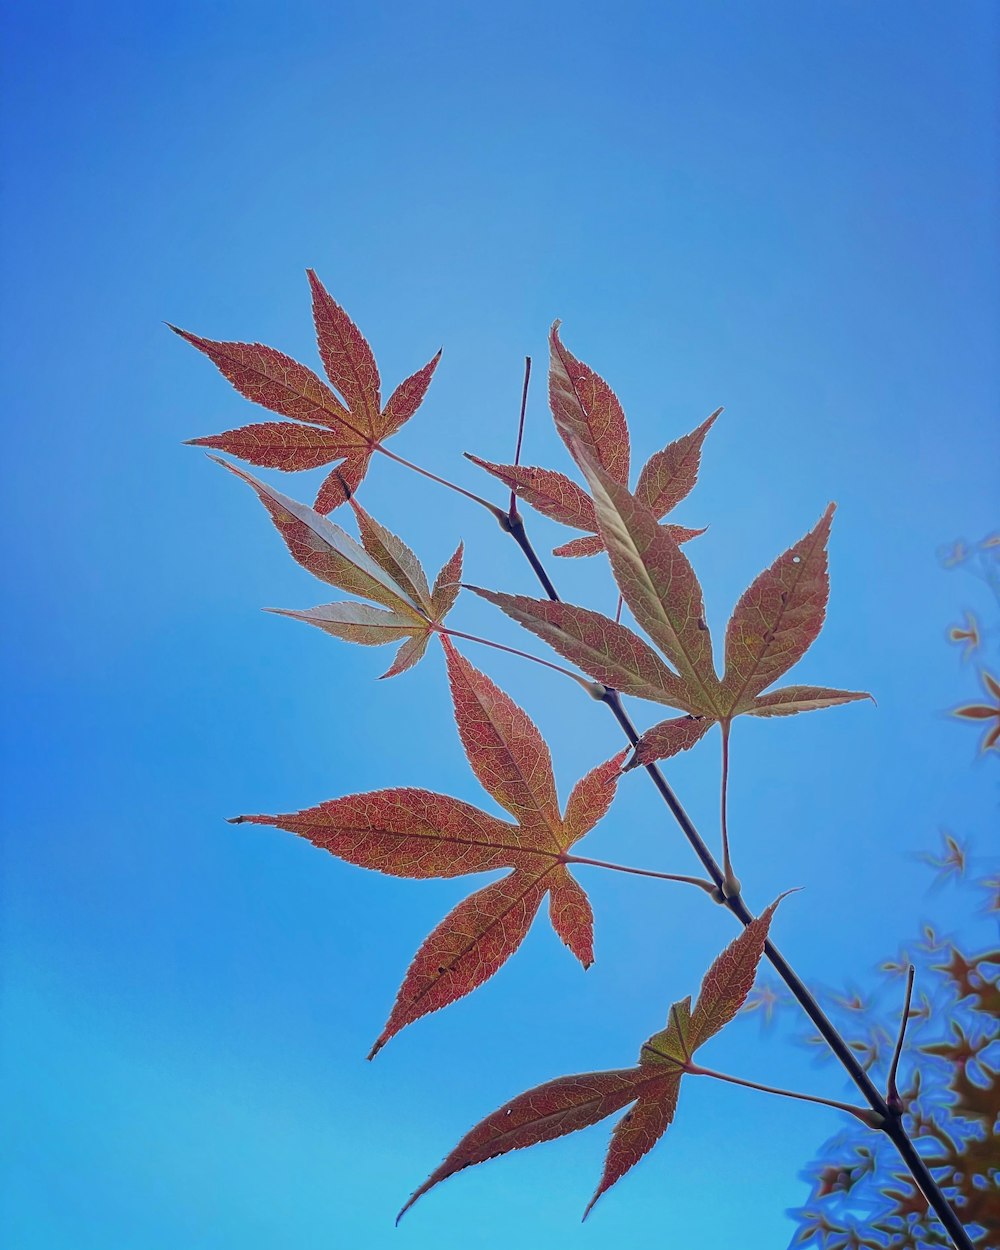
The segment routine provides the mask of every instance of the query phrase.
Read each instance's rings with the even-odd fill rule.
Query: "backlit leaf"
[[[692,710],[711,715],[717,713],[718,681],[713,667],[711,637],[705,619],[701,587],[692,567],[676,541],[629,492],[581,454],[582,465],[590,483],[601,532],[618,586],[637,622],[673,664],[686,684]]]
[[[445,1179],[466,1168],[506,1153],[560,1137],[598,1122],[636,1099],[635,1068],[558,1078],[514,1098],[482,1121],[466,1135],[444,1161],[412,1195],[400,1212],[397,1221],[424,1194]]]
[[[235,822],[273,825],[289,831],[353,864],[404,877],[443,877],[506,868],[511,872],[458,904],[421,945],[402,983],[388,1020],[372,1051],[372,1056],[405,1025],[462,997],[491,977],[518,948],[547,894],[554,930],[586,968],[593,960],[593,917],[585,893],[569,874],[565,861],[566,852],[607,813],[626,751],[592,770],[573,790],[564,817],[560,814],[548,750],[532,722],[514,702],[443,639],[459,732],[471,766],[489,793],[517,818],[512,824],[450,797],[422,790],[401,788],[348,796],[291,814],[242,816]],[[350,628],[372,627],[370,619],[359,619]]]
[[[522,499],[544,515],[562,524],[590,531],[596,537],[597,523],[591,499],[577,484],[561,473],[535,467],[497,464],[466,453],[467,458],[499,479]],[[597,539],[599,551],[602,544]]]
[[[427,364],[400,383],[391,396],[382,413],[375,419],[375,434],[379,441],[387,439],[409,420],[423,401],[442,354],[440,349]]]
[[[598,534],[579,537],[553,548],[553,554],[560,557],[569,558],[587,557],[599,554],[605,550],[603,541]]]
[[[458,597],[461,587],[464,548],[461,542],[452,556],[441,569],[435,581],[432,591],[432,602],[435,620],[441,620],[450,610]]]
[[[363,546],[372,559],[404,589],[412,602],[428,613],[432,610],[430,590],[424,571],[411,549],[400,539],[372,518],[356,501],[352,500],[352,508],[356,516]]]
[[[380,376],[371,348],[351,319],[327,292],[313,270],[309,269],[306,274],[310,283],[318,349],[329,380],[344,399],[358,427],[368,436],[374,436],[374,425],[380,411]]]
[[[257,466],[278,469],[289,472],[316,468],[344,457],[349,448],[334,431],[314,426],[294,425],[287,422],[264,422],[226,431],[218,435],[189,440],[190,444],[212,448],[226,452]]]
[[[569,352],[559,337],[557,321],[550,335],[551,355],[549,381],[550,402],[556,426],[575,459],[579,459],[576,448],[619,483],[628,485],[629,435],[622,407],[606,382]],[[556,556],[577,557],[594,555],[604,550],[591,500],[575,483],[559,472],[528,466],[497,464],[466,453],[468,458],[504,482],[519,497],[552,520],[589,532],[553,549]],[[656,453],[642,470],[636,497],[660,519],[687,495],[695,484],[704,438],[720,412],[720,408],[696,430]],[[699,528],[671,527],[675,539],[680,543],[705,532]]]
[[[327,427],[336,433],[344,448],[363,444],[363,436],[346,423],[349,416],[347,409],[313,371],[283,353],[260,344],[211,340],[171,325],[172,330],[208,357],[243,397],[285,417]]]
[[[308,270],[319,353],[335,392],[310,369],[281,352],[261,344],[214,341],[171,326],[176,333],[204,353],[243,396],[287,418],[326,429],[314,430],[277,422],[246,426],[189,442],[227,452],[256,465],[290,471],[310,469],[341,460],[319,487],[315,508],[325,514],[352,497],[365,476],[374,450],[412,416],[424,397],[441,353],[397,387],[383,411],[380,406],[380,375],[370,345],[344,310],[333,300],[312,270]]]
[[[281,494],[228,462],[217,461],[251,485],[267,508],[295,559],[317,577],[344,590],[382,605],[390,611],[363,604],[333,603],[306,610],[275,609],[271,611],[315,626],[338,638],[371,646],[399,640],[402,645],[384,677],[393,677],[414,666],[422,657],[432,636],[454,604],[460,587],[462,560],[461,544],[441,571],[432,594],[422,567],[411,549],[352,500],[363,546],[323,515]]]
[[[279,609],[265,609],[273,614],[284,616],[311,624],[342,640],[373,646],[400,640],[410,635],[414,627],[414,620],[369,604],[347,601],[324,605],[307,610]]]
[[[624,693],[677,707],[688,707],[689,699],[684,684],[643,640],[629,628],[597,612],[565,603],[491,591],[472,586],[473,592],[497,606],[514,620],[532,632],[601,684]]]
[[[792,715],[804,711],[821,709],[861,700],[873,698],[869,693],[848,691],[813,686],[786,686],[758,696],[747,710],[750,715],[763,717]]]
[[[372,600],[395,611],[420,617],[419,607],[403,588],[353,539],[339,526],[306,505],[298,503],[228,462],[212,457],[219,464],[249,484],[267,509],[294,559],[317,578],[348,592]]]
[[[689,715],[660,722],[642,734],[626,767],[626,771],[673,756],[694,746],[715,722],[711,717]]]
[[[549,399],[558,430],[574,458],[578,459],[575,447],[582,446],[587,456],[621,484],[628,480],[630,446],[628,429],[620,403],[609,385],[593,370],[575,357],[562,343],[559,337],[559,322],[555,322],[550,333]]]
[[[694,431],[672,442],[651,457],[640,473],[635,492],[636,500],[660,519],[686,498],[696,483],[705,437],[722,411],[720,407]]]
[[[726,670],[723,685],[724,712],[732,715],[748,709],[755,697],[791,668],[817,637],[823,624],[829,592],[828,564],[826,547],[835,507],[831,503],[813,530],[786,552],[753,582],[738,602],[727,627],[725,647]]]
[[[746,926],[713,963],[705,977],[691,1014],[689,1038],[692,1052],[721,1030],[739,1011],[751,989],[763,952],[774,910],[786,895],[782,895]]]
[[[584,1213],[585,1218],[601,1195],[619,1180],[655,1145],[671,1123],[677,1106],[680,1084],[695,1049],[731,1020],[750,990],[764,947],[771,919],[779,899],[749,925],[709,967],[693,1012],[690,997],[672,1005],[666,1028],[650,1037],[641,1048],[637,1067],[560,1077],[512,1099],[474,1127],[408,1200],[398,1218],[433,1187],[461,1170],[503,1154],[581,1130],[634,1103],[613,1131],[600,1182]]]

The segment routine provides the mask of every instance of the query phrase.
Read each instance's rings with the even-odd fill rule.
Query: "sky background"
[[[944,715],[978,687],[944,633],[967,607],[988,618],[989,594],[963,571],[943,572],[935,552],[995,527],[1000,320],[997,7],[913,2],[461,4],[33,3],[10,4],[3,20],[3,372],[7,391],[3,929],[5,1158],[1,1227],[16,1250],[281,1250],[285,1247],[622,1247],[669,1229],[670,1245],[771,1250],[788,1243],[806,1187],[797,1175],[839,1123],[835,1113],[690,1080],[667,1138],[579,1224],[601,1168],[609,1124],[463,1174],[429,1196],[394,1230],[396,1209],[472,1123],[524,1088],[563,1073],[626,1065],[734,933],[730,918],[677,887],[580,870],[597,912],[597,963],[585,976],[541,919],[504,971],[471,998],[415,1024],[365,1064],[413,950],[443,913],[483,879],[403,882],[349,867],[276,830],[225,825],[239,811],[287,811],[353,791],[416,783],[493,809],[462,758],[437,652],[397,681],[375,682],[389,660],[258,610],[327,602],[325,589],[292,563],[252,494],[181,441],[254,420],[253,410],[164,321],[216,338],[261,340],[317,367],[304,269],[312,265],[373,343],[387,389],[445,346],[427,402],[392,447],[500,501],[503,494],[459,454],[511,458],[524,354],[543,364],[547,326],[561,316],[566,343],[614,384],[629,414],[637,462],[726,405],[706,448],[701,482],[675,519],[711,528],[692,549],[717,639],[742,588],[836,499],[829,623],[795,678],[873,691],[879,701],[783,721],[740,724],[734,734],[731,835],[750,905],[801,885],[774,922],[777,941],[812,985],[859,984],[929,916],[972,925],[911,857],[945,826],[984,845],[996,805],[994,760],[976,761],[976,730]],[[472,580],[534,594],[530,572],[482,512],[386,461],[373,465],[361,499],[435,570],[463,537]],[[479,649],[472,658],[526,706],[551,743],[561,793],[620,746],[613,721],[557,677]],[[580,853],[684,873],[694,861],[639,774]],[[716,1040],[704,1059],[740,1075],[844,1096],[837,1070],[750,1017]],[[717,840],[718,740],[711,738],[667,771],[710,843]],[[565,598],[614,611],[606,561],[549,562]],[[526,461],[568,467],[548,416],[541,369],[529,403]],[[513,626],[465,595],[453,623],[517,643]],[[531,517],[543,551],[570,533]],[[299,476],[278,484],[307,501],[316,483]]]

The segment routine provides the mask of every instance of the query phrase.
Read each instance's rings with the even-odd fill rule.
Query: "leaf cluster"
[[[463,576],[461,543],[431,585],[414,551],[361,507],[356,497],[376,453],[399,460],[383,446],[422,403],[441,353],[399,385],[383,406],[379,371],[368,341],[310,271],[317,344],[327,380],[283,353],[259,344],[217,341],[176,331],[210,359],[241,394],[281,417],[190,441],[259,466],[291,472],[335,464],[322,483],[313,507],[297,502],[228,461],[218,461],[254,489],[294,559],[317,579],[352,597],[306,609],[272,609],[350,643],[400,645],[386,678],[416,665],[436,635],[442,644],[456,726],[470,768],[505,817],[433,791],[400,786],[331,799],[288,814],[239,816],[234,823],[270,825],[295,834],[347,863],[400,877],[423,878],[499,872],[503,874],[459,903],[427,937],[412,960],[370,1059],[402,1028],[466,995],[492,977],[518,948],[544,902],[554,931],[585,969],[594,959],[594,920],[588,897],[570,870],[575,863],[621,868],[575,855],[572,850],[610,810],[622,773],[689,749],[717,722],[726,741],[735,717],[788,715],[868,698],[860,692],[805,685],[774,686],[813,644],[824,622],[829,590],[827,551],[833,504],[808,533],[754,580],[736,605],[726,629],[724,672],[716,672],[702,589],[685,548],[703,532],[664,520],[695,486],[706,438],[721,409],[650,457],[630,489],[631,442],[623,408],[608,383],[564,346],[556,322],[550,334],[549,399],[555,424],[586,487],[560,471],[468,457],[541,514],[581,532],[555,550],[561,557],[605,554],[633,625],[580,606],[472,585],[473,589],[597,683],[598,695],[631,695],[681,713],[648,729],[626,750],[590,769],[560,806],[550,750],[527,713],[459,651],[454,640],[468,637],[445,623],[458,599]],[[709,968],[697,998],[674,1002],[665,1027],[645,1041],[634,1067],[559,1078],[512,1100],[472,1129],[406,1205],[446,1177],[485,1159],[587,1126],[629,1107],[614,1128],[603,1174],[591,1204],[656,1144],[673,1117],[684,1075],[716,1075],[694,1063],[695,1052],[730,1021],[748,998],[777,902],[756,917],[737,911],[745,927]],[[345,504],[357,523],[357,540],[327,515]],[[711,881],[693,880],[718,896],[724,878],[713,861]]]

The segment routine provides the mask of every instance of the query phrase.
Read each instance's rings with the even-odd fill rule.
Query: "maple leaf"
[[[550,332],[549,400],[557,428],[575,459],[574,443],[582,444],[588,456],[615,480],[627,485],[630,456],[629,430],[621,404],[607,382],[577,358],[560,342],[558,321]],[[503,482],[520,498],[552,520],[588,533],[553,549],[556,556],[577,557],[597,554],[605,549],[591,498],[576,483],[560,472],[529,466],[498,464],[467,453],[467,458]],[[718,409],[699,427],[653,455],[641,471],[636,488],[637,498],[660,520],[690,493],[696,482],[704,439],[722,410]],[[705,531],[670,524],[666,527],[677,542],[685,542]]]
[[[593,962],[593,916],[585,893],[568,871],[569,849],[605,815],[613,799],[625,751],[592,770],[575,787],[561,816],[549,752],[538,730],[523,710],[442,637],[459,734],[471,767],[484,788],[516,821],[512,824],[451,797],[419,789],[401,788],[348,796],[291,814],[241,816],[234,823],[270,824],[294,833],[348,862],[400,877],[448,877],[505,868],[513,871],[462,901],[432,932],[418,950],[403,981],[388,1020],[368,1058],[406,1025],[464,996],[489,979],[519,947],[546,896],[554,931],[586,968]]]
[[[725,673],[721,682],[714,669],[710,631],[705,620],[702,590],[692,566],[678,544],[632,493],[593,463],[577,443],[577,455],[590,484],[597,517],[621,594],[638,622],[672,664],[686,689],[687,701],[680,704],[689,714],[702,718],[696,729],[682,719],[659,724],[642,736],[630,765],[646,764],[686,748],[699,739],[713,721],[721,721],[726,730],[734,717],[741,714],[764,716],[787,715],[872,697],[866,693],[798,685],[762,693],[799,660],[821,631],[829,592],[827,544],[834,508],[831,504],[813,529],[758,576],[737,603],[726,630]]]
[[[406,1202],[398,1219],[426,1192],[460,1170],[508,1152],[562,1136],[593,1124],[634,1103],[613,1131],[600,1182],[584,1213],[584,1219],[599,1198],[654,1146],[674,1118],[683,1074],[695,1070],[690,1060],[696,1050],[724,1027],[740,1010],[752,986],[779,898],[745,928],[710,966],[692,1010],[690,996],[671,1006],[667,1026],[643,1043],[636,1067],[557,1078],[514,1098],[475,1126]]]
[[[628,627],[596,611],[563,602],[493,591],[469,584],[468,589],[498,607],[514,620],[532,632],[597,681],[619,692],[685,709],[691,703],[686,685],[641,637]]]
[[[281,352],[261,344],[213,341],[170,325],[172,330],[206,355],[243,396],[296,423],[267,421],[187,441],[226,452],[255,465],[289,472],[309,469],[340,461],[319,487],[316,509],[326,514],[352,496],[364,478],[374,451],[412,416],[422,402],[442,352],[399,385],[382,408],[380,376],[370,345],[343,309],[332,299],[312,270],[308,270],[319,353],[333,390],[310,369]]]
[[[432,591],[417,557],[404,542],[369,516],[355,501],[351,501],[359,526],[362,546],[324,515],[286,496],[225,460],[211,458],[249,484],[264,504],[295,560],[319,579],[374,603],[337,602],[306,610],[266,609],[273,613],[309,623],[340,639],[370,646],[403,641],[392,664],[383,677],[392,677],[415,665],[423,655],[430,640],[453,605],[460,588],[463,551],[462,543],[442,568]]]
[[[994,703],[967,704],[955,709],[951,714],[956,717],[969,720],[995,721],[995,725],[987,726],[979,748],[981,754],[1000,747],[1000,681],[989,672],[983,668],[980,672],[981,681],[988,697],[993,699]]]

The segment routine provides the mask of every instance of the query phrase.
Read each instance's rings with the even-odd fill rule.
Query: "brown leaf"
[[[834,510],[832,503],[812,531],[775,561],[771,567],[761,574],[741,597],[727,626],[725,647],[726,669],[722,693],[724,714],[733,716],[750,708],[755,697],[791,668],[818,636],[824,620],[829,591],[828,565],[826,548]]]
[[[560,815],[548,751],[536,727],[516,704],[443,639],[460,734],[470,763],[487,790],[516,817],[517,824],[506,822],[448,796],[407,788],[348,796],[288,815],[239,817],[235,823],[271,824],[295,833],[348,862],[398,876],[438,878],[508,867],[512,872],[461,902],[421,945],[398,993],[394,1007],[371,1055],[407,1024],[464,996],[491,977],[519,947],[543,899],[549,894],[553,928],[586,968],[593,960],[593,917],[586,896],[565,867],[568,850],[603,817],[612,801],[625,751],[596,767],[576,785],[564,815]],[[372,625],[367,617],[349,626],[356,629]],[[403,647],[424,645],[425,638],[414,638]]]
[[[652,512],[657,518],[661,518],[681,502],[690,492],[696,484],[705,437],[722,411],[720,407],[694,431],[670,443],[661,451],[653,455],[641,471],[635,491],[637,501]]]
[[[673,706],[688,707],[689,696],[683,683],[642,639],[627,627],[597,612],[565,603],[491,591],[470,585],[476,594],[497,606],[514,620],[532,632],[601,684],[624,693]]]
[[[747,710],[750,715],[762,717],[791,715],[804,711],[822,709],[864,699],[874,701],[869,693],[848,691],[815,686],[786,686],[758,696]]]
[[[346,456],[351,448],[332,430],[286,422],[264,422],[226,431],[217,435],[187,440],[188,445],[209,447],[226,452],[255,465],[290,472],[316,468]]]
[[[498,464],[483,459],[466,452],[466,458],[496,477],[519,497],[544,515],[559,523],[594,532],[596,538],[597,523],[591,499],[577,484],[561,473],[536,467]]]
[[[600,1182],[585,1212],[584,1219],[598,1199],[651,1149],[667,1129],[675,1114],[681,1081],[695,1048],[719,1031],[734,1016],[749,992],[764,946],[770,921],[780,897],[746,928],[713,963],[704,980],[693,1012],[688,998],[672,1005],[666,1028],[653,1035],[641,1047],[638,1067],[560,1077],[514,1098],[475,1126],[407,1201],[396,1221],[425,1193],[460,1170],[517,1149],[560,1137],[596,1123],[631,1103],[635,1104],[614,1128]]]
[[[367,341],[347,314],[330,296],[312,269],[307,269],[307,276],[311,287],[313,311],[319,352],[329,379],[346,402],[356,424],[366,435],[374,437],[376,421],[380,411],[380,377],[373,353]]]
[[[549,399],[557,428],[574,458],[578,459],[575,445],[582,446],[587,456],[620,484],[628,481],[630,444],[628,429],[620,403],[609,385],[587,365],[577,359],[560,341],[558,320],[550,331]]]
[[[625,771],[673,756],[694,746],[715,722],[711,717],[689,715],[663,721],[643,733],[636,744],[633,755],[625,767]]]
[[[601,532],[618,586],[635,619],[676,668],[687,688],[690,710],[709,715],[716,715],[719,686],[712,662],[711,638],[705,619],[701,587],[692,567],[675,540],[647,509],[640,506],[630,492],[589,461],[581,449],[581,464],[590,484]]]

